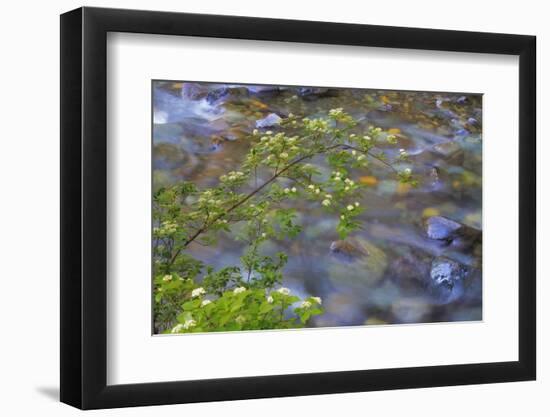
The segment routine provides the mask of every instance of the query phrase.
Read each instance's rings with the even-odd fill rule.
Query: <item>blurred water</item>
[[[181,180],[194,181],[201,189],[216,184],[220,175],[238,168],[250,145],[247,137],[259,121],[272,114],[283,117],[290,113],[311,117],[325,114],[331,108],[342,107],[359,120],[398,132],[398,147],[385,149],[391,159],[401,147],[409,153],[411,162],[399,168],[411,167],[420,180],[420,186],[415,189],[398,184],[386,167],[373,163],[368,171],[356,171],[351,175],[368,185],[361,204],[367,208],[363,216],[364,228],[353,235],[355,240],[371,247],[368,261],[345,263],[330,251],[331,242],[338,240],[333,219],[322,214],[318,204],[302,201],[299,210],[303,232],[291,242],[271,242],[264,247],[267,254],[282,250],[290,254],[285,273],[285,285],[300,295],[317,295],[323,297],[326,313],[313,321],[314,326],[425,322],[481,319],[481,278],[480,263],[471,247],[452,249],[426,237],[421,223],[428,216],[441,215],[481,230],[481,96],[444,93],[423,93],[344,89],[325,89],[162,82],[157,82],[154,87],[153,104],[154,188]],[[433,259],[443,255],[475,268],[473,285],[455,298],[436,296],[426,288]],[[244,247],[223,236],[216,247],[193,246],[188,249],[195,257],[216,268],[238,264]]]

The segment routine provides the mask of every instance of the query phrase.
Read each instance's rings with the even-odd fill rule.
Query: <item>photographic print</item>
[[[153,334],[171,334],[473,321],[482,320],[482,94],[458,92],[433,92],[301,86],[258,85],[171,80],[152,80],[152,267]]]

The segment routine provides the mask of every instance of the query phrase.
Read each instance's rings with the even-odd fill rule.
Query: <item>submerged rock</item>
[[[274,113],[270,113],[265,117],[256,121],[256,127],[259,128],[264,128],[271,127],[277,125],[281,122],[282,118],[276,114]]]
[[[299,96],[304,97],[319,96],[327,94],[330,90],[327,88],[313,87],[301,87],[297,89],[297,92]]]
[[[182,98],[192,100],[198,100],[204,98],[208,94],[209,90],[208,85],[196,83],[184,83],[182,87],[181,92]]]
[[[330,249],[331,261],[328,268],[331,281],[336,285],[340,285],[344,284],[351,287],[359,289],[364,289],[377,283],[381,280],[387,267],[388,263],[386,254],[376,246],[362,238],[357,237],[331,242]]]
[[[443,143],[437,144],[432,147],[433,151],[447,163],[453,165],[457,165],[459,166],[463,164],[465,155],[463,149],[458,143],[450,141],[450,142]]]
[[[249,93],[248,89],[244,87],[222,87],[211,91],[207,94],[206,99],[207,102],[212,105],[220,102],[238,98],[248,97]]]

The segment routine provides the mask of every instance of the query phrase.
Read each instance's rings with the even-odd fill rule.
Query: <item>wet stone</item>
[[[433,151],[439,156],[446,162],[453,165],[461,165],[464,161],[464,152],[460,145],[455,142],[448,142],[437,144],[433,146]]]
[[[432,295],[435,296],[436,300],[442,303],[448,303],[456,300],[463,296],[466,287],[465,282],[469,268],[451,259],[444,257],[437,257],[432,262],[430,273],[430,278],[429,289]]]
[[[462,224],[442,216],[433,216],[426,219],[425,224],[425,229],[427,236],[431,239],[438,240],[451,241],[460,234],[458,232],[463,226]]]
[[[279,124],[282,119],[281,117],[274,113],[270,113],[270,114],[265,117],[265,118],[257,120],[256,123],[256,127],[259,128],[265,128],[274,126],[278,124]]]

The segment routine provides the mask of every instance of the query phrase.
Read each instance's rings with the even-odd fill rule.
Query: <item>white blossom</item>
[[[246,291],[246,288],[244,287],[238,287],[236,288],[235,288],[233,292],[234,294],[238,294],[242,293]]]
[[[289,193],[290,191],[290,189],[289,188],[285,188],[284,191],[284,193]]]
[[[272,304],[274,301],[273,297],[270,295],[266,297],[266,299],[267,303]]]
[[[348,205],[347,208],[348,211],[352,211],[354,210],[354,206],[352,205]]]
[[[192,319],[191,319],[184,321],[183,327],[184,329],[188,329],[196,326],[196,321]]]
[[[329,199],[326,199],[322,201],[322,205],[326,207],[330,206],[331,202]]]
[[[311,307],[312,306],[311,302],[307,301],[303,301],[300,306],[301,308],[305,308],[306,309]]]
[[[296,187],[292,187],[291,191],[294,193],[298,192],[297,191]]]
[[[321,305],[322,303],[322,299],[319,297],[311,297],[311,301],[312,300],[318,304]]]
[[[206,299],[202,301],[201,306],[202,307],[207,306],[205,305],[211,304],[212,301],[207,299]]]
[[[193,289],[191,293],[191,297],[194,298],[199,297],[205,294],[206,292],[204,288],[200,287]]]
[[[178,333],[182,331],[185,328],[183,324],[178,324],[171,329],[171,333]]]
[[[289,289],[285,287],[282,287],[278,289],[277,292],[284,295],[290,295],[291,292],[290,289]]]
[[[167,274],[169,275],[165,275],[162,279],[162,281],[167,282],[171,281],[173,277],[171,276],[173,275]]]

